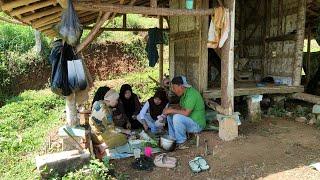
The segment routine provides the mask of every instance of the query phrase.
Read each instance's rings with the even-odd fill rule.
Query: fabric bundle
[[[230,29],[230,24],[229,9],[223,7],[219,7],[214,9],[214,16],[212,16],[210,23],[208,35],[208,41],[207,46],[208,48],[212,48],[214,49],[223,47],[224,44],[228,38],[228,36]]]

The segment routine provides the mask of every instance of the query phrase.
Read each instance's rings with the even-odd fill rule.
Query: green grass
[[[0,167],[0,175],[1,179],[33,179],[37,174],[33,170],[35,167],[34,158],[40,151],[49,131],[61,124],[59,120],[63,107],[63,101],[48,90],[41,90],[39,91],[27,91],[9,100],[0,110],[0,163],[2,164]]]

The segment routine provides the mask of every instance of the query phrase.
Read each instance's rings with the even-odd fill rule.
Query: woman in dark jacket
[[[123,84],[120,90],[119,106],[123,106],[121,107],[119,107],[120,112],[123,107],[124,114],[122,115],[124,119],[128,119],[129,123],[126,126],[126,128],[131,129],[138,129],[143,127],[141,123],[137,120],[137,115],[139,114],[141,107],[141,103],[140,103],[137,95],[133,93],[132,88],[129,84]]]

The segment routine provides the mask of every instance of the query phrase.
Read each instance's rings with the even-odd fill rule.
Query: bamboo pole
[[[163,50],[164,52],[164,47],[163,42],[161,45],[160,43],[160,47],[159,51],[160,49],[159,64],[159,82],[162,83],[163,81],[163,64],[164,54]],[[160,16],[159,21],[159,27],[162,32],[163,26],[163,16]],[[163,35],[163,32],[162,33]]]
[[[98,11],[110,12],[121,13],[145,14],[149,15],[170,16],[180,15],[193,16],[212,15],[213,13],[213,9],[196,9],[192,10],[182,9],[160,8],[145,7],[137,6],[120,5],[106,4],[102,3],[98,5],[97,5],[93,3],[75,3],[75,6],[76,10]]]

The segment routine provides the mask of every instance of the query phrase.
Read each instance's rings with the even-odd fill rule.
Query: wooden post
[[[42,50],[42,44],[41,35],[39,31],[36,30],[34,31],[35,35],[35,49],[37,54],[40,54]]]
[[[159,82],[162,83],[163,79],[163,60],[164,56],[163,58],[164,45],[162,44],[160,44],[160,48],[159,61]],[[161,31],[163,28],[163,16],[160,16],[159,21],[159,27]]]
[[[297,37],[295,53],[296,51],[295,58],[295,59],[293,67],[293,86],[299,86],[301,83],[301,74],[303,57],[304,37],[305,33],[305,29],[306,11],[306,0],[302,0],[298,1],[298,14],[296,23],[297,29]]]
[[[227,114],[224,115],[231,115],[233,114],[234,104],[234,54],[234,45],[235,13],[235,0],[226,0],[225,3],[226,8],[229,8],[230,16],[230,28],[229,35],[227,40],[222,48],[221,70],[221,82],[222,100],[221,98],[223,108],[226,109]]]
[[[150,7],[155,8],[157,7],[157,0],[150,0]]]
[[[307,50],[308,54],[306,66],[306,70],[305,68],[307,75],[306,73],[307,77],[307,82],[308,84],[311,78],[311,53],[310,54],[311,48],[311,34],[310,23],[308,26],[308,39]]]
[[[127,26],[127,14],[123,14],[123,28],[126,28]]]
[[[199,43],[200,43],[201,50],[199,58],[199,83],[199,91],[202,92],[206,90],[207,90],[208,82],[208,50],[207,46],[208,36],[209,17],[207,16],[201,16],[203,17],[199,17],[201,28],[200,39]],[[200,0],[202,1],[197,1],[198,4],[196,8],[210,9],[209,8],[209,0]]]

